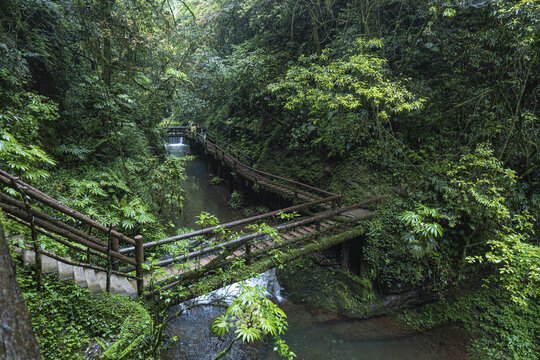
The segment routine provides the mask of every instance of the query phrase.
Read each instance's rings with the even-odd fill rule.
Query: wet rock
[[[357,277],[345,276],[341,270],[331,267],[321,267],[308,260],[302,260],[295,263],[286,265],[277,271],[277,275],[279,282],[284,289],[284,293],[291,301],[299,303],[308,303],[314,307],[320,308],[351,317],[358,318],[365,318],[383,313],[381,301],[369,288],[367,283],[363,284]]]

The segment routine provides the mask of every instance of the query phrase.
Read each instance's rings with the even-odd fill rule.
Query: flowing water
[[[393,359],[406,360],[450,360],[465,359],[466,336],[459,330],[449,326],[425,333],[415,332],[401,325],[388,316],[362,320],[348,319],[337,314],[305,305],[293,304],[282,297],[281,290],[275,275],[274,269],[248,281],[267,287],[270,298],[279,303],[288,316],[289,328],[284,337],[285,341],[297,355],[297,360],[389,360]],[[212,306],[199,306],[189,310],[170,322],[167,331],[170,337],[177,336],[179,340],[162,352],[162,360],[210,360],[218,352],[227,346],[233,335],[218,337],[211,334],[211,324],[214,318],[224,312],[223,308]],[[201,157],[190,163],[187,168],[187,179],[184,185],[186,192],[186,203],[179,224],[195,228],[194,217],[204,210],[214,214],[224,222],[242,218],[241,212],[231,210],[227,203],[229,199],[228,186],[215,187],[211,184],[208,161]],[[256,343],[252,345],[237,343],[224,359],[233,360],[275,360],[280,359],[273,351],[273,344]],[[189,153],[189,146],[180,143],[169,145],[168,150],[172,156],[183,156]],[[213,296],[234,295],[237,285],[233,285],[197,300],[204,304]],[[183,305],[179,305],[170,311],[178,311]]]
[[[230,197],[226,183],[216,186],[210,182],[213,177],[211,165],[204,155],[199,155],[187,164],[185,174],[187,178],[182,185],[184,191],[185,199],[184,206],[175,225],[190,228],[197,228],[196,217],[203,211],[213,214],[223,223],[243,218],[243,212],[232,210],[228,204]],[[188,144],[183,143],[184,139],[176,137],[170,139],[178,142],[167,145],[167,151],[172,156],[181,156],[192,155]]]

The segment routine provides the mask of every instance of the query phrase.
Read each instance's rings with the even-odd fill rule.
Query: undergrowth
[[[43,359],[47,360],[66,359],[74,360],[87,358],[85,351],[94,340],[108,348],[101,358],[109,358],[140,359],[144,358],[145,349],[152,336],[152,324],[150,314],[144,306],[123,296],[104,293],[91,297],[86,289],[81,289],[72,282],[60,282],[56,275],[44,274],[44,279],[42,291],[38,293],[32,270],[20,267],[17,278],[25,299],[27,307],[32,317],[34,332],[39,343]]]
[[[456,298],[429,304],[420,308],[405,312],[402,319],[406,324],[418,330],[424,331],[441,325],[453,323],[463,326],[471,335],[471,342],[468,350],[472,359],[501,359],[532,360],[540,358],[540,303],[531,303],[528,307],[520,306],[510,300],[510,296],[500,289],[487,289],[482,291]]]

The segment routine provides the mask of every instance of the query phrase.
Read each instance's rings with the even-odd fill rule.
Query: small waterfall
[[[182,316],[172,320],[168,326],[167,332],[172,336],[177,335],[180,340],[161,353],[162,359],[171,360],[175,359],[200,360],[211,360],[216,353],[225,348],[235,335],[233,331],[226,335],[218,338],[210,332],[212,321],[218,316],[224,313],[224,309],[216,306],[197,306],[183,312]],[[224,299],[227,304],[233,301],[239,291],[240,284],[236,283],[195,299],[171,309],[171,312],[176,312],[182,307],[188,307],[195,304],[202,304]],[[281,288],[276,277],[276,271],[273,269],[245,281],[250,285],[259,285],[267,288],[267,296],[275,301],[281,302],[285,300],[281,295]],[[224,360],[253,359],[259,358],[262,349],[259,343],[253,345],[237,343]]]
[[[181,136],[169,136],[169,144],[172,145],[184,145],[184,138]]]
[[[275,268],[261,274],[257,277],[254,277],[246,280],[247,284],[251,286],[258,285],[267,289],[265,296],[280,303],[285,300],[281,295],[281,287],[278,282]],[[222,299],[225,303],[229,304],[235,299],[239,292],[240,287],[239,283],[235,283],[217,290],[197,298],[191,301],[198,303],[207,303],[215,300]]]
[[[168,155],[172,155],[181,157],[186,155],[189,151],[189,145],[184,143],[184,137],[180,136],[170,136],[169,139],[170,142],[167,144],[165,146]]]

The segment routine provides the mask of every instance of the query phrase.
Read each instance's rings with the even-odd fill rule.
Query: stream
[[[287,292],[280,287],[273,269],[247,282],[262,285],[268,289],[268,295],[273,301],[278,302],[287,315],[289,327],[283,338],[300,360],[389,360],[393,359],[406,360],[451,360],[466,359],[466,335],[462,330],[449,326],[422,333],[414,331],[395,321],[393,317],[385,316],[364,320],[350,319],[328,311],[290,302],[282,294]],[[215,317],[223,314],[224,309],[212,306],[200,306],[189,310],[170,322],[167,331],[169,337],[177,336],[178,340],[162,351],[161,358],[165,360],[211,360],[216,353],[225,348],[233,337],[233,333],[219,337],[211,335],[211,323]],[[185,195],[185,205],[177,225],[195,228],[195,216],[204,210],[217,216],[221,222],[232,221],[243,217],[242,211],[234,211],[227,205],[230,197],[228,185],[213,186],[210,181],[213,176],[209,171],[210,166],[203,156],[199,157],[189,163],[186,169],[187,178],[184,183]],[[230,360],[275,360],[282,359],[274,352],[272,343],[259,342],[252,344],[236,343],[229,354],[222,359]],[[190,153],[188,145],[179,143],[166,146],[171,156],[184,156]],[[207,296],[229,294],[233,296],[238,285],[234,284]],[[173,311],[178,311],[179,304]],[[206,302],[206,298],[198,301]]]

